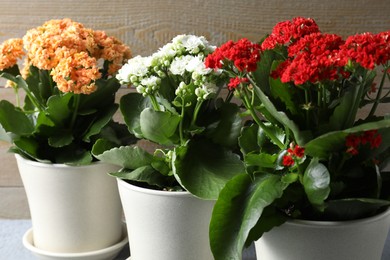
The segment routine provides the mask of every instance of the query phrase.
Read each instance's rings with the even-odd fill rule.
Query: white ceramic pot
[[[331,221],[310,221],[298,220],[288,221],[279,227],[274,228],[269,232],[265,233],[255,244],[257,259],[262,260],[307,260],[311,259],[322,260],[380,260],[382,255],[387,236],[390,226],[390,209],[384,212],[375,216],[358,220],[333,222]]]
[[[31,161],[16,155],[17,163],[26,193],[28,201],[32,222],[34,246],[39,249],[51,252],[74,253],[94,251],[112,246],[122,240],[122,210],[117,185],[115,179],[106,173],[118,170],[117,166],[107,164],[99,162],[84,166],[68,166],[60,164],[48,164]]]
[[[122,180],[118,179],[118,184],[126,221],[129,239],[131,256],[131,260],[192,260],[204,260],[213,259],[209,243],[209,224],[213,207],[215,202],[196,198],[187,192],[173,192],[152,190],[138,187],[130,184]]]

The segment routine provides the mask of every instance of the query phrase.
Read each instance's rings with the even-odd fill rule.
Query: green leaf
[[[312,140],[305,144],[305,154],[309,155],[313,157],[318,157],[321,159],[328,159],[329,154],[335,151],[338,151],[345,148],[345,139],[349,134],[376,129],[382,130],[385,132],[389,133],[390,123],[390,119],[385,119],[375,122],[371,122],[367,123],[354,127],[340,131],[336,131],[325,134],[318,137]]]
[[[260,148],[258,144],[258,134],[259,128],[257,124],[253,124],[248,127],[244,127],[243,126],[241,135],[238,140],[241,151],[244,155],[249,153],[252,152],[259,151]]]
[[[278,111],[272,102],[263,92],[258,86],[254,86],[254,90],[257,96],[261,101],[264,106],[277,121],[281,124],[290,130],[293,134],[296,141],[298,145],[303,146],[307,141],[311,139],[311,137],[300,132],[299,127],[293,120],[289,119],[289,118],[284,112],[280,111]]]
[[[73,144],[67,146],[59,148],[56,151],[57,153],[55,157],[55,163],[58,163],[70,165],[87,165],[91,163],[93,158],[90,152],[86,150],[78,148]]]
[[[247,241],[249,233],[255,226],[262,215],[264,209],[276,200],[281,197],[286,186],[282,183],[280,175],[265,174],[252,181],[248,174],[240,174],[228,182],[221,192],[213,210],[210,226],[210,244],[215,260],[238,259],[242,259],[242,251],[246,242],[248,245],[252,241]],[[277,223],[267,222],[271,225],[262,229],[269,229]]]
[[[323,205],[325,200],[328,196],[330,192],[330,174],[326,166],[319,162],[317,158],[313,158],[304,173],[303,179],[303,183],[304,189],[309,201],[314,205],[320,207],[318,208],[323,209]]]
[[[209,140],[205,139],[192,139],[187,146],[176,147],[173,154],[173,172],[175,177],[181,185],[195,196],[205,199],[216,199],[220,191],[227,182],[233,177],[245,171],[243,164],[239,157],[235,154],[219,145],[213,143]]]
[[[57,132],[56,135],[48,137],[48,144],[53,147],[63,147],[68,145],[71,144],[74,139],[72,133],[68,131],[59,131],[61,132]]]
[[[33,158],[35,159],[39,159],[39,151],[40,145],[35,138],[31,137],[21,137],[19,138],[14,140],[14,143],[17,148],[23,153],[28,155],[28,156]]]
[[[381,209],[385,207],[390,206],[390,201],[386,200],[375,199],[367,198],[348,198],[350,199],[331,200],[326,202],[326,207],[324,213],[327,220],[340,221],[349,220],[353,220],[357,219],[371,216],[377,213]]]
[[[81,114],[85,110],[89,110],[93,108],[97,109],[100,108],[104,108],[113,104],[115,100],[115,95],[118,90],[121,86],[116,78],[113,77],[108,79],[98,79],[96,82],[97,90],[92,93],[87,95],[83,94],[78,94],[80,95],[80,99],[79,110]]]
[[[11,103],[3,99],[0,103],[0,123],[6,132],[10,132],[17,135],[31,135],[34,131],[34,126],[31,120],[26,116],[24,112],[17,108]]]
[[[215,122],[207,127],[207,136],[213,140],[216,143],[229,147],[233,147],[237,145],[237,141],[242,125],[242,120],[239,113],[240,111],[239,107],[235,104],[231,103],[224,103],[218,112],[219,112],[220,116],[219,121]]]
[[[73,93],[67,93],[65,94],[64,94],[52,96],[48,99],[47,104],[46,115],[55,123],[57,127],[65,125],[68,121],[71,115],[72,115],[72,111],[70,109],[70,103],[74,95]]]
[[[270,155],[272,154],[262,153],[259,154],[255,153],[250,153],[245,155],[244,160],[247,166],[258,166],[264,168],[269,168],[273,169],[275,168],[275,164],[278,158],[278,155],[276,154]]]
[[[114,104],[105,109],[100,111],[98,114],[99,117],[94,121],[88,130],[84,135],[83,137],[83,141],[88,142],[90,142],[90,138],[95,135],[97,135],[101,132],[102,128],[106,126],[112,119],[113,116],[116,112],[118,108],[118,104]]]
[[[330,126],[332,130],[339,130],[344,129],[351,126],[350,124],[354,122],[356,113],[352,108],[356,107],[356,102],[360,103],[360,99],[358,99],[359,89],[360,91],[361,86],[356,87],[352,87],[350,89],[344,93],[340,99],[338,106],[335,108],[333,113],[329,120]]]
[[[111,176],[116,177],[121,179],[134,181],[148,183],[146,184],[162,187],[164,187],[165,181],[165,177],[157,172],[154,168],[149,165],[145,165],[147,166],[142,166],[131,171],[126,169],[123,169],[119,172],[113,173],[109,173]]]
[[[141,94],[137,93],[130,93],[123,96],[120,100],[120,110],[124,118],[124,120],[127,126],[129,131],[137,137],[142,138],[142,134],[140,122],[140,114],[145,108],[150,107],[150,101],[148,98],[144,98]]]
[[[135,146],[122,146],[117,148],[113,148],[109,150],[106,150],[107,146],[106,147],[107,143],[103,141],[97,141],[93,147],[92,153],[95,157],[101,161],[108,163],[115,164],[127,169],[136,169],[140,167],[150,165],[153,160],[153,156],[140,148],[141,147]]]
[[[167,111],[156,111],[151,108],[145,108],[141,113],[140,118],[140,122],[142,134],[145,138],[157,143],[164,145],[170,145],[175,143],[178,141],[178,137],[176,133],[181,119],[181,117],[177,115]]]

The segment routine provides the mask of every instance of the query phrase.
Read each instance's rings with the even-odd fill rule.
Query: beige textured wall
[[[295,16],[313,17],[324,31],[344,35],[368,31],[377,32],[390,29],[390,6],[388,0],[301,0],[297,1],[283,0],[162,0],[92,0],[79,1],[75,0],[32,0],[28,1],[14,0],[2,0],[0,8],[0,41],[13,37],[20,37],[30,28],[37,26],[50,19],[68,17],[80,22],[91,28],[105,30],[123,40],[132,47],[134,54],[149,54],[178,34],[185,33],[192,33],[206,36],[212,43],[219,44],[229,39],[236,39],[240,37],[247,37],[253,40],[258,39],[266,33],[270,31],[274,24],[280,21],[290,19]]]
[[[147,55],[152,53],[179,33],[203,35],[212,43],[218,45],[230,39],[236,40],[245,36],[251,40],[258,40],[272,29],[277,22],[290,19],[296,16],[312,17],[316,20],[323,32],[337,33],[343,36],[365,31],[378,32],[390,29],[390,9],[389,0],[301,0],[297,1],[281,0],[157,0],[134,0],[130,1],[122,0],[64,0],[32,0],[28,1],[14,0],[1,0],[0,5],[0,43],[9,38],[22,37],[27,30],[40,25],[47,20],[67,17],[82,23],[86,26],[95,29],[103,30],[127,43],[132,49],[134,55]],[[28,217],[28,211],[24,193],[13,155],[5,153],[9,146],[0,140],[0,218],[15,218]],[[14,100],[12,90],[0,88],[0,99]]]

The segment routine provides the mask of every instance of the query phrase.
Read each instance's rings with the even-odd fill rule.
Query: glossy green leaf
[[[298,145],[303,146],[307,141],[311,139],[311,137],[307,134],[303,134],[300,130],[298,125],[285,114],[287,113],[280,111],[278,111],[272,102],[263,92],[259,87],[255,86],[254,85],[254,90],[257,96],[261,101],[264,106],[275,119],[281,124],[292,132]]]
[[[72,132],[66,131],[59,131],[61,132],[56,132],[55,135],[49,137],[48,140],[48,144],[53,147],[63,147],[68,145],[71,144],[74,139],[73,136]]]
[[[120,100],[120,110],[124,118],[124,120],[127,126],[129,131],[139,138],[143,138],[142,134],[140,122],[140,114],[145,108],[150,107],[150,103],[149,99],[144,97],[138,93],[130,93],[123,96]]]
[[[241,174],[230,180],[222,190],[213,210],[210,226],[210,244],[215,260],[238,259],[242,259],[242,251],[247,240],[250,231],[258,222],[265,208],[282,196],[283,191],[287,186],[282,183],[279,175],[266,174],[252,181],[248,174]],[[271,226],[269,227],[263,227],[263,229],[270,229],[276,223],[268,222]]]
[[[338,221],[353,220],[372,215],[376,214],[382,208],[390,206],[390,201],[386,200],[375,199],[365,198],[348,198],[350,199],[331,200],[326,202],[326,207],[324,213],[328,220]]]
[[[335,151],[338,151],[344,148],[345,144],[345,138],[350,134],[375,129],[386,129],[385,132],[390,133],[390,119],[384,119],[384,120],[362,124],[358,126],[350,128],[345,130],[332,132],[322,135],[312,140],[305,144],[305,154],[309,155],[313,157],[318,157],[321,159],[328,159],[329,154]]]
[[[18,108],[17,108],[11,103],[3,99],[0,103],[0,123],[5,131],[13,133],[17,135],[27,135],[32,134],[34,130],[34,126],[32,121]]]
[[[180,184],[191,193],[198,197],[206,199],[216,199],[220,191],[227,182],[233,177],[245,171],[243,164],[239,157],[235,154],[219,145],[213,143],[209,140],[205,139],[193,139],[185,146],[175,148],[173,156],[173,171],[174,175]]]
[[[318,159],[312,159],[304,173],[302,184],[303,182],[304,189],[307,196],[312,205],[318,206],[322,209],[324,202],[327,198],[330,192],[330,174],[326,166],[319,162]]]
[[[246,154],[244,158],[245,164],[248,166],[258,166],[264,168],[275,168],[276,165],[275,165],[278,158],[278,155],[276,154],[270,155],[272,154],[262,153],[259,154],[255,153],[248,153],[250,154]]]
[[[127,169],[136,169],[140,167],[150,165],[153,160],[153,156],[139,147],[137,146],[123,146],[116,148],[117,147],[107,150],[107,144],[104,140],[100,140],[95,143],[93,148],[92,153],[95,157],[101,161],[108,163],[115,164]]]
[[[166,112],[160,111],[156,111],[151,108],[146,108],[141,112],[140,117],[140,123],[142,134],[145,138],[162,145],[170,145],[178,141],[177,129],[179,125],[181,118],[180,116],[167,111]]]
[[[222,107],[220,108],[218,112],[221,116],[220,116],[218,121],[208,126],[207,131],[207,136],[211,138],[214,142],[228,147],[233,147],[237,145],[237,140],[241,130],[242,124],[242,120],[239,113],[240,111],[239,107],[235,104],[231,103],[224,103]]]
[[[259,151],[260,148],[258,144],[258,130],[259,128],[257,124],[252,124],[251,126],[242,128],[242,132],[241,135],[238,140],[241,151],[244,155],[251,152],[258,151]]]
[[[113,104],[103,111],[100,111],[99,116],[93,123],[83,137],[83,141],[88,142],[90,142],[90,138],[95,135],[99,134],[104,126],[105,126],[109,123],[116,112],[118,108],[118,104]]]
[[[119,172],[113,173],[109,173],[111,176],[116,177],[121,179],[147,183],[147,184],[156,186],[163,187],[166,181],[165,182],[165,177],[157,172],[154,168],[149,165],[145,166],[142,166],[133,170],[123,169]]]
[[[66,93],[66,94],[55,96],[50,97],[47,102],[47,117],[48,117],[53,121],[54,121],[57,126],[62,126],[67,123],[68,123],[69,118],[72,114],[72,112],[70,108],[70,104],[73,97],[73,93]]]

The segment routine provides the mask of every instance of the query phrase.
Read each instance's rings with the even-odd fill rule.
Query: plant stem
[[[252,102],[249,101],[248,95],[247,91],[245,87],[241,87],[242,91],[244,102],[245,107],[247,108],[251,115],[254,120],[258,125],[271,140],[273,143],[277,145],[280,149],[284,149],[284,145],[266,126],[260,119],[256,113],[253,107]]]
[[[389,68],[385,68],[384,73],[381,80],[375,100],[371,109],[368,116],[366,117],[370,117],[374,115],[378,106],[379,105],[382,93],[382,91],[385,80],[387,73],[387,69]]]
[[[192,116],[191,126],[195,125],[195,123],[197,119],[198,114],[201,106],[203,104],[203,100],[199,101],[198,100],[194,109],[193,118]]]
[[[14,88],[14,92],[16,97],[16,106],[20,108],[20,98],[19,93],[18,89],[19,91],[17,84]]]
[[[161,111],[160,107],[155,96],[153,95],[149,95],[152,105],[155,111]]]
[[[179,130],[180,144],[183,145],[184,145],[185,141],[184,143],[183,130],[183,124],[185,112],[185,103],[184,99],[182,99],[181,114],[180,116],[181,118],[179,125]]]
[[[80,102],[80,96],[79,94],[75,94],[74,97],[74,108],[71,120],[70,128],[73,129],[77,116]]]

